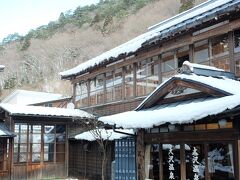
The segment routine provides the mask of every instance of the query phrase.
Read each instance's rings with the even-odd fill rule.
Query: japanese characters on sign
[[[197,148],[195,147],[193,147],[192,156],[192,160],[193,168],[194,178],[193,176],[194,180],[199,180],[199,164],[198,159],[199,153],[198,155]]]
[[[174,172],[175,168],[174,167],[174,158],[173,147],[171,146],[168,153],[168,158],[169,172],[169,179],[175,179]]]

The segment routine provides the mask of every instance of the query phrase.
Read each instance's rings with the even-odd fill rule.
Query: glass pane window
[[[133,65],[128,65],[127,67],[126,65],[125,80],[125,96],[126,98],[133,97],[133,88],[134,90],[133,86],[134,82],[133,80],[134,76],[133,71]]]
[[[66,140],[66,126],[64,125],[56,125],[56,142],[65,142]]]
[[[115,101],[123,99],[122,98],[122,67],[111,72],[106,73],[106,84],[107,98],[107,102]]]
[[[88,104],[88,95],[87,86],[87,82],[80,82],[82,83],[77,83],[76,86],[76,96],[75,100],[77,105],[77,107],[81,107],[89,105]]]
[[[212,39],[212,54],[213,56],[220,55],[227,53],[229,49],[228,40],[228,36],[227,34],[223,34],[225,35],[218,36]]]
[[[41,134],[41,129],[42,131],[41,127],[43,126],[39,125],[29,125],[29,146],[30,150],[29,153],[29,157],[31,157],[30,161],[33,162],[40,162],[41,156],[40,158],[41,150],[41,141],[42,143]]]
[[[114,83],[114,100],[121,100],[122,98],[122,83],[123,79],[122,68],[115,70]]]
[[[175,65],[174,56],[174,52],[166,52],[168,53],[163,53],[162,56],[162,72],[174,71],[176,69]]]
[[[234,168],[233,149],[233,145],[230,143],[212,143],[214,144],[209,144],[208,159],[208,169],[211,179],[224,179],[233,180],[235,179]]]
[[[100,104],[104,102],[104,75],[102,74],[95,77],[95,78],[90,81],[90,105],[93,105]]]
[[[200,63],[208,61],[209,59],[208,40],[204,40],[199,42],[194,43],[194,62],[196,63]]]
[[[185,46],[180,48],[177,50],[177,56],[178,62],[177,60],[178,64],[177,62],[178,68],[181,68],[183,64],[184,61],[189,61],[189,46]]]
[[[27,146],[28,132],[28,125],[26,124],[15,124],[14,129],[15,134],[16,132],[16,137],[14,139],[14,162],[17,163],[27,162]]]
[[[157,62],[150,58],[137,63],[137,69],[136,73],[137,81],[136,79],[137,90],[137,96],[144,96],[148,94],[154,90],[157,86],[159,82],[158,77],[158,66]]]
[[[235,47],[235,52],[239,52],[240,50],[240,29],[236,30],[234,32],[234,39],[235,45],[234,43]]]

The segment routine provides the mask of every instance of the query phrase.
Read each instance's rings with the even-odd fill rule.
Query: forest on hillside
[[[0,45],[0,63],[6,66],[4,73],[1,73],[0,80],[0,95],[4,96],[13,90],[18,88],[67,94],[71,94],[71,87],[69,83],[60,80],[58,73],[65,70],[73,67],[100,54],[145,32],[147,27],[159,22],[191,7],[203,1],[185,0],[100,0],[99,4],[82,7],[78,7],[73,11],[67,11],[60,14],[58,20],[39,27],[37,29],[31,30],[25,36],[21,36],[17,33],[8,35]]]

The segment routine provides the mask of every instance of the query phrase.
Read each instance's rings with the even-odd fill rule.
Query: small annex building
[[[79,109],[70,109],[49,107],[33,106],[28,106],[12,104],[7,104],[1,103],[0,106],[0,163],[0,179],[6,180],[10,179],[17,180],[53,178],[66,178],[68,175],[68,162],[69,150],[68,139],[71,133],[71,125],[75,123],[79,124],[83,121],[96,118],[92,115]]]
[[[136,175],[135,166],[136,159],[135,158],[135,139],[131,138],[134,134],[133,129],[121,130],[123,129],[103,129],[99,128],[81,133],[73,137],[78,141],[77,148],[82,152],[74,155],[78,157],[78,161],[73,159],[69,159],[69,173],[75,177],[79,177],[81,179],[89,179],[100,180],[102,179],[103,153],[106,153],[105,167],[104,169],[105,179],[122,179],[127,178],[130,180],[135,180]],[[70,145],[70,149],[72,147],[77,147]],[[69,157],[74,157],[73,155]]]
[[[240,145],[240,135],[239,137],[240,125],[239,121],[240,115],[240,83],[231,73],[212,67],[185,62],[184,63],[180,73],[170,78],[158,86],[135,110],[109,116],[101,117],[98,119],[106,124],[122,128],[134,128],[137,132],[136,149],[138,178],[139,180],[150,179],[158,179],[162,180],[169,179],[186,179],[201,180],[206,179],[231,180],[235,180],[239,179]]]

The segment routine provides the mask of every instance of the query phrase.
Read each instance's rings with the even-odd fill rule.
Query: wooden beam
[[[233,31],[229,31],[228,33],[228,37],[229,43],[228,42],[229,48],[229,56],[230,68],[230,72],[234,73],[235,75],[235,68],[234,53],[234,35]]]

